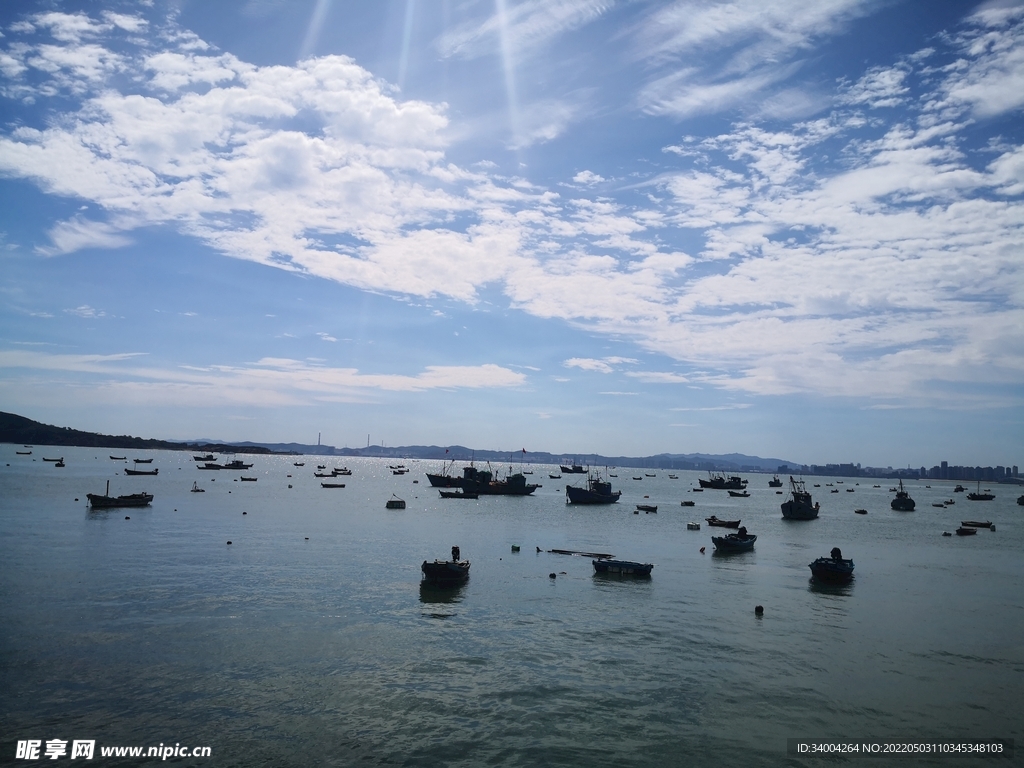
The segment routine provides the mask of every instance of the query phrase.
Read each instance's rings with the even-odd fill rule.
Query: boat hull
[[[479,498],[479,494],[475,493],[460,491],[442,491],[439,492],[441,498],[452,499],[464,499],[475,500]]]
[[[158,475],[159,469],[147,470],[135,470],[126,468],[125,471],[126,475],[133,476],[153,476]]]
[[[814,578],[825,581],[838,582],[848,582],[853,578],[854,564],[852,560],[828,558],[819,558],[809,565],[811,571]]]
[[[713,516],[705,519],[709,526],[733,529],[738,529],[740,525],[741,520],[730,521],[720,520],[715,516]]]
[[[152,494],[144,493],[125,495],[114,497],[90,493],[86,495],[92,508],[102,508],[141,507],[147,506],[152,502],[154,497]]]
[[[618,502],[622,492],[618,491],[606,494],[592,491],[588,489],[567,485],[566,488],[566,495],[568,503],[573,504],[589,504],[593,505],[606,504],[610,504]]]
[[[436,584],[457,584],[465,581],[469,578],[470,561],[461,561],[457,562],[437,560],[431,562],[424,560],[421,566],[423,580]]]
[[[710,479],[706,480],[702,479],[698,479],[701,488],[725,490],[741,490],[745,489],[747,485],[747,481],[737,476],[733,476],[728,478],[720,475],[713,475]]]
[[[642,563],[630,561],[607,559],[596,559],[592,561],[596,573],[603,574],[613,574],[630,575],[640,577],[649,577],[654,566],[652,563]]]
[[[810,520],[818,517],[819,511],[818,506],[812,506],[808,504],[790,500],[781,505],[782,514],[784,519],[797,520]]]
[[[730,535],[722,537],[711,537],[716,550],[726,552],[733,552],[748,551],[752,550],[756,541],[756,535],[751,535],[744,538],[740,538],[734,535]]]

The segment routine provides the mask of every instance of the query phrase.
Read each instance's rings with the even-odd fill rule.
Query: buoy
[[[555,579],[556,577],[556,573],[553,572],[549,574],[549,578],[551,579]]]
[[[700,551],[703,555],[705,552],[705,547],[701,547],[700,550]]]
[[[759,616],[764,614],[764,610],[763,606],[759,605],[756,605],[758,606],[755,606],[755,614]]]
[[[247,515],[247,512],[245,511],[244,510],[242,514],[244,515]]]
[[[126,515],[125,520],[130,520],[130,518],[131,517],[127,516]]]
[[[230,541],[231,540],[227,541],[227,545],[231,545],[233,543]]]
[[[80,500],[77,498],[75,498],[75,501],[77,502]]]

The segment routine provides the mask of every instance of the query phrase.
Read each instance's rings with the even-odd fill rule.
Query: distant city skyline
[[[87,1],[69,4],[0,3],[0,264],[0,408],[81,430],[237,441],[330,443],[457,444],[623,455],[747,453],[808,464],[856,460],[870,466],[1001,465],[1018,460],[1024,439],[1024,3],[904,0],[644,1],[599,0],[341,3],[336,0],[229,0],[213,3]]]

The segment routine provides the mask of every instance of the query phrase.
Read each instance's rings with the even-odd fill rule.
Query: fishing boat
[[[1017,500],[1017,504],[1021,506],[1024,506],[1024,494],[1022,494]]]
[[[820,580],[839,582],[848,582],[853,578],[854,564],[853,559],[843,559],[841,551],[837,546],[831,550],[831,557],[821,557],[809,564],[813,577]]]
[[[757,536],[746,533],[745,529],[741,529],[738,533],[717,537],[713,536],[712,541],[717,551],[728,552],[748,551],[753,549]]]
[[[595,559],[591,561],[597,574],[612,574],[631,575],[641,577],[649,577],[654,566],[652,563],[643,563],[631,561],[608,559]]]
[[[933,503],[932,506],[938,508],[945,508],[945,504],[943,503]]]
[[[962,521],[960,525],[964,527],[977,528],[991,528],[992,526],[991,521]]]
[[[637,481],[642,480],[642,477],[640,476],[632,476],[632,479]]]
[[[16,455],[31,455],[33,451],[15,451]]]
[[[157,468],[150,470],[141,470],[125,468],[126,475],[133,476],[156,476],[160,470]]]
[[[460,490],[451,491],[439,490],[440,497],[448,499],[464,499],[475,500],[479,498],[479,494],[477,493]]]
[[[45,458],[41,459],[45,462],[53,462],[51,463],[63,462],[63,457],[57,458]]]
[[[565,465],[560,465],[560,471],[564,474],[584,474],[588,472],[583,466],[574,462],[573,464],[567,466]]]
[[[803,480],[797,481],[794,477],[790,476],[792,499],[781,504],[782,518],[794,520],[809,520],[817,518],[820,510],[820,505],[812,502],[812,495],[807,491]]]
[[[343,483],[333,483],[321,482],[321,488],[344,488],[347,486]]]
[[[698,479],[699,483],[702,488],[718,489],[723,490],[741,490],[745,489],[748,481],[738,476],[731,476],[727,478],[724,474],[720,473],[709,472],[709,480]]]
[[[609,504],[618,502],[621,495],[621,490],[613,492],[610,481],[603,481],[598,473],[588,474],[588,484],[586,488],[569,485],[566,486],[566,503],[571,504]]]
[[[731,521],[721,520],[717,518],[718,517],[713,515],[705,519],[709,526],[729,528],[734,529],[738,529],[740,525],[740,520]]]
[[[669,479],[673,479],[674,480],[678,479],[678,476],[673,474],[669,474],[668,477]]]
[[[729,490],[728,493],[730,497],[741,497],[745,498],[750,496],[749,492],[745,491],[739,491]]]
[[[197,469],[202,470],[220,470],[224,468],[221,464],[212,462],[207,462],[202,466],[197,466]]]
[[[314,478],[333,478],[335,475],[332,473],[314,472]]]
[[[423,580],[438,584],[456,584],[468,580],[471,563],[467,560],[455,561],[436,560],[432,562],[424,560],[421,566]]]
[[[391,498],[386,503],[386,509],[406,509],[406,502],[402,499],[393,494]]]
[[[686,507],[691,507],[695,506],[695,502],[691,500],[684,500],[680,502],[680,505]]]
[[[239,480],[245,482],[257,482],[258,478],[256,477],[251,477],[241,476],[240,475]]]
[[[126,460],[126,456],[118,457],[111,455],[110,454],[109,459],[114,460]]]
[[[201,456],[193,456],[194,461],[209,462],[215,461],[214,454],[208,454]]]
[[[333,471],[334,474],[340,476],[352,476],[352,470],[346,467],[341,468],[334,468]]]
[[[977,489],[976,492],[968,493],[967,498],[974,501],[989,501],[995,498],[994,494],[992,494],[986,489],[985,493],[980,490],[980,481],[978,481]]]
[[[645,473],[643,474],[647,477],[656,477],[656,474],[654,473]]]
[[[908,492],[903,488],[902,479],[900,479],[898,490],[892,489],[896,491],[896,495],[890,504],[891,508],[896,511],[913,511],[916,505],[913,499],[910,497]]]
[[[453,473],[455,460],[453,459],[448,463],[443,465],[441,473],[437,474],[425,473],[432,487],[462,487],[462,479]]]
[[[139,464],[150,464],[153,462],[153,458],[143,459],[135,458],[132,463]]]
[[[775,488],[782,487],[782,482],[776,473],[768,483],[769,487]]]
[[[63,460],[56,462],[53,466],[57,468],[62,468],[66,466],[65,462]]]
[[[867,514],[867,510],[865,509],[855,509],[854,512],[856,514],[865,515]]]
[[[527,479],[521,472],[513,473],[510,466],[509,472],[504,479],[498,478],[489,470],[481,470],[472,466],[465,467],[461,486],[464,490],[481,495],[499,495],[524,496],[533,494],[535,490],[542,487],[538,484],[527,483]]]
[[[205,492],[205,489],[199,487],[197,483],[198,482],[194,482],[192,489],[190,489],[190,492],[195,493],[201,493]]]
[[[294,461],[293,466],[298,467],[303,467],[305,466],[305,462],[295,462]]]
[[[641,504],[636,505],[637,510],[646,512],[647,513],[657,513],[658,509],[657,505]]]
[[[958,536],[964,536],[975,535],[977,532],[977,528],[961,526],[955,531]]]
[[[222,465],[222,469],[235,470],[246,470],[252,467],[254,465],[251,463],[247,464],[240,460],[234,460],[226,464]]]
[[[965,492],[967,488],[959,484],[954,488],[954,493],[959,492]]]
[[[88,493],[87,497],[92,508],[142,507],[149,505],[153,500],[154,496],[144,492],[114,497],[109,496],[109,479],[106,485],[106,490],[104,495]]]
[[[700,523],[696,522],[687,522],[687,530],[700,530]]]
[[[559,474],[549,474],[549,479],[561,479],[563,475]]]

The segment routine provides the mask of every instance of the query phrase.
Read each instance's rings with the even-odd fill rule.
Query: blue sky
[[[168,2],[0,4],[0,409],[80,429],[158,437],[316,442],[338,445],[461,444],[494,449],[616,454],[743,452],[804,462],[1024,464],[1024,5],[833,0],[626,2],[597,0]]]

